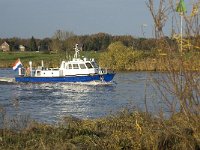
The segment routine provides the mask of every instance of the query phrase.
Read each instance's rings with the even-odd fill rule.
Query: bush
[[[100,55],[100,57],[99,61],[101,66],[114,70],[131,70],[132,67],[137,60],[143,58],[144,54],[144,52],[140,51],[133,50],[130,48],[125,46],[120,42],[116,42],[111,44],[110,44],[107,51]]]

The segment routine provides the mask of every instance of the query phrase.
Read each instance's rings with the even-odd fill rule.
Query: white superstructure
[[[100,68],[97,64],[94,59],[92,59],[88,60],[87,58],[83,58],[83,59],[78,58],[79,53],[78,44],[76,44],[75,48],[75,52],[73,60],[69,61],[62,61],[60,67],[58,68],[45,68],[42,60],[42,66],[41,66],[34,70],[32,68],[32,64],[30,61],[30,71],[29,75],[31,76],[38,77],[56,77],[73,76],[78,76],[93,75],[97,74],[101,75],[103,74],[107,74],[107,70],[104,70]]]

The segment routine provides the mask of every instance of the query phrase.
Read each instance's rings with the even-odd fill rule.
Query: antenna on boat
[[[76,44],[75,47],[75,51],[74,58],[78,58],[78,55],[80,50],[78,48],[78,44]]]

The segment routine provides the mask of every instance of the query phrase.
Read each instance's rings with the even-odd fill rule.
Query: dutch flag
[[[13,70],[16,71],[20,66],[21,68],[22,64],[19,58],[18,59],[13,66]]]

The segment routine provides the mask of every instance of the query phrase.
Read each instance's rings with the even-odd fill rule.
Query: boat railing
[[[107,69],[105,69],[99,68],[99,74],[107,74]]]
[[[114,74],[115,72],[113,70],[107,69],[108,68],[102,69],[100,67],[99,72],[99,74]]]
[[[22,67],[23,68],[18,68],[18,75],[21,76],[25,76],[26,72],[26,69]]]

